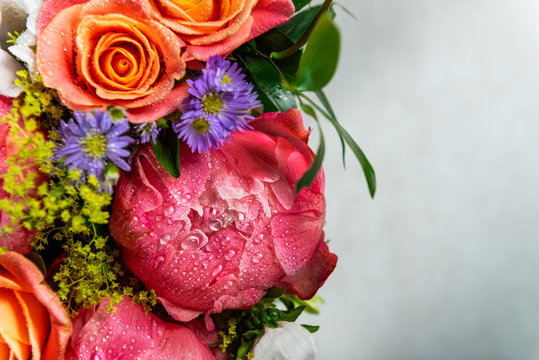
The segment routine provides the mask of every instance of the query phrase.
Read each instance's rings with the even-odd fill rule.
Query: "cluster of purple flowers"
[[[181,119],[172,125],[179,138],[184,140],[193,151],[208,152],[212,146],[217,149],[220,144],[230,140],[230,135],[236,131],[241,131],[252,128],[248,122],[254,118],[248,111],[261,105],[253,89],[253,85],[245,81],[245,76],[236,63],[232,63],[219,56],[213,56],[207,61],[206,68],[202,70],[202,76],[195,80],[186,80],[190,87],[188,91],[190,95],[185,102]]]

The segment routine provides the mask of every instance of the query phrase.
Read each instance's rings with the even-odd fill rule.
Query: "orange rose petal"
[[[31,293],[41,304],[47,308],[49,315],[49,321],[51,325],[51,332],[48,338],[42,356],[43,359],[64,359],[64,354],[67,343],[71,334],[71,322],[66,310],[58,298],[57,294],[50,288],[44,280],[44,276],[36,266],[23,256],[14,252],[9,252],[0,257],[0,265],[8,271],[14,274],[22,283],[27,285],[28,293]],[[10,340],[4,337],[7,343],[11,346]],[[49,347],[53,351],[46,352]],[[0,300],[5,296],[0,295]],[[18,312],[23,313],[22,309]],[[17,306],[20,306],[17,300]],[[0,313],[3,314],[1,309]]]
[[[0,289],[0,314],[2,314],[2,320],[0,324],[0,334],[5,335],[14,340],[29,345],[30,342],[23,312],[13,291],[6,289]]]
[[[10,358],[11,352],[9,346],[3,342],[3,340],[0,336],[0,360],[6,360]]]
[[[253,21],[252,17],[249,17],[236,33],[223,41],[209,44],[205,46],[188,46],[186,52],[187,52],[186,57],[190,55],[199,60],[206,61],[213,55],[227,55],[248,39]]]
[[[18,279],[12,274],[4,269],[0,267],[0,288],[5,288],[15,290],[23,290],[23,288],[18,281]]]
[[[203,22],[212,21],[218,18],[218,13],[219,9],[217,3],[217,1],[213,0],[204,0],[199,3],[188,10],[186,12],[194,21],[199,22]]]
[[[49,314],[47,310],[32,294],[21,292],[16,292],[15,294],[20,305],[22,307],[28,329],[30,343],[33,354],[41,354],[42,349],[43,349],[50,331],[50,327]],[[36,360],[39,359],[39,356],[35,356]]]
[[[129,109],[127,112],[127,116],[130,122],[135,124],[142,123],[146,123],[154,120],[154,119],[163,117],[178,108],[178,104],[181,104],[188,95],[187,91],[188,87],[187,83],[183,82],[172,90],[166,97],[159,101],[146,106],[135,109]]]
[[[0,337],[2,337],[4,342],[6,343],[15,357],[15,358],[22,359],[28,359],[31,353],[31,349],[30,345],[24,344],[11,337],[4,333],[0,333]]]
[[[76,5],[62,11],[62,16],[56,16],[43,31],[38,39],[36,61],[38,70],[42,76],[44,85],[51,88],[57,89],[60,96],[66,105],[74,110],[86,110],[94,108],[98,105],[106,105],[107,103],[88,92],[79,86],[80,81],[76,79],[73,70],[73,43],[70,38],[73,30],[78,21],[78,18],[82,5]]]

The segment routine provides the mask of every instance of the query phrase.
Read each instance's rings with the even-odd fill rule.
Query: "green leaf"
[[[237,360],[241,359],[246,356],[249,351],[252,347],[254,343],[254,341],[251,341],[247,342],[243,342],[239,348],[237,352],[236,358]]]
[[[287,296],[282,296],[284,297],[280,297],[279,300],[280,301],[284,304],[287,309],[288,310],[289,310],[293,309],[295,305],[294,305],[293,301],[288,298]]]
[[[321,6],[319,5],[305,10],[301,12],[294,15],[290,20],[276,28],[289,38],[294,43],[298,41],[309,26],[315,18],[317,13]]]
[[[306,325],[308,324],[301,324],[301,326],[308,330],[310,333],[314,333],[318,331],[320,327],[321,326]]]
[[[255,39],[256,46],[259,51],[268,56],[273,52],[281,51],[292,47],[294,44],[286,35],[279,31],[274,29],[269,31]],[[297,51],[284,59],[274,61],[281,71],[291,76],[295,74],[298,68],[301,56],[301,51]]]
[[[292,322],[296,321],[296,320],[303,311],[305,308],[304,304],[291,310],[283,320],[285,321]]]
[[[300,10],[311,2],[313,0],[293,0],[294,6],[295,6],[295,10],[296,12]]]
[[[325,94],[322,90],[317,90],[316,94],[321,103],[329,114],[335,119],[337,119],[337,118],[332,108],[330,103]],[[346,148],[344,140],[342,136],[338,132],[340,140],[342,151],[342,155],[343,167],[347,168],[346,167],[345,158],[345,154]]]
[[[278,298],[283,295],[286,291],[286,288],[282,288],[274,287],[269,289],[264,297],[264,298],[269,299],[274,299]]]
[[[156,143],[151,142],[154,153],[159,162],[168,173],[175,178],[179,178],[180,174],[180,143],[176,134],[170,129],[166,129],[160,137],[158,137]]]
[[[340,41],[340,37],[339,32],[332,20],[330,14],[327,12],[321,15],[313,31],[310,36],[304,51],[301,57],[299,67],[293,84],[299,91],[314,91],[319,90],[325,86],[330,81],[334,74],[336,69],[339,55]]]
[[[325,153],[325,142],[322,130],[319,125],[320,138],[320,142],[314,159],[310,166],[307,170],[297,182],[295,188],[296,193],[299,193],[303,187],[309,187],[313,182],[318,174],[322,164]],[[302,105],[302,109],[303,107],[306,105]],[[311,109],[313,112],[315,111]]]
[[[245,338],[248,340],[251,340],[262,333],[262,330],[260,329],[256,329],[254,330],[250,330],[244,333],[243,336]]]
[[[248,78],[247,80],[253,83],[261,101],[264,107],[264,112],[284,112],[292,108],[296,108],[295,95],[289,91],[282,88],[280,76],[276,71],[264,58],[257,56],[235,53],[235,56],[247,71]]]
[[[339,134],[344,140],[348,145],[353,152],[360,163],[364,172],[366,178],[370,193],[371,197],[374,197],[376,190],[376,177],[375,172],[372,166],[367,158],[364,153],[348,132],[340,125],[336,118],[332,116],[325,116],[333,125]],[[328,113],[323,115],[329,115]]]

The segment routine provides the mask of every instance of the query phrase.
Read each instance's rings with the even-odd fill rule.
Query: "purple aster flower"
[[[156,143],[157,138],[161,130],[158,126],[156,122],[152,122],[154,123],[150,123],[140,124],[135,127],[136,131],[140,134],[140,143],[142,144],[150,142],[150,140],[154,143]]]
[[[193,151],[197,151],[200,153],[209,151],[212,146],[216,148],[226,140],[229,140],[229,132],[221,126],[221,124],[212,116],[207,117],[201,116],[195,111],[191,111],[184,114],[181,121],[173,123],[172,126],[173,130],[178,134],[178,138],[183,139],[191,149]]]
[[[105,165],[110,161],[126,172],[131,170],[130,166],[125,160],[131,153],[125,148],[134,141],[131,137],[123,135],[130,129],[126,119],[114,122],[108,113],[98,110],[94,112],[74,112],[73,117],[67,123],[61,120],[60,127],[61,142],[57,151],[55,158],[65,157],[65,164],[71,169],[75,168],[82,171],[86,171],[88,175],[95,175],[99,181],[103,181]]]
[[[184,104],[183,108],[184,112],[179,122],[173,124],[173,129],[179,134],[179,138],[185,140],[193,151],[209,151],[211,146],[217,148],[219,143],[230,140],[231,133],[253,128],[247,123],[254,118],[248,111],[260,105],[256,94],[253,90],[253,86],[245,81],[245,77],[236,63],[232,63],[219,56],[213,56],[208,60],[206,68],[202,70],[202,76],[195,80],[187,80],[189,97]]]

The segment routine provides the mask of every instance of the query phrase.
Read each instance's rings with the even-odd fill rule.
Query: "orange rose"
[[[225,55],[247,41],[287,21],[294,12],[294,6],[292,0],[177,0],[150,0],[158,19],[165,25],[176,32],[186,43],[189,55],[199,60],[206,61],[211,55]]]
[[[63,359],[67,343],[71,334],[71,322],[67,313],[54,291],[44,282],[44,276],[32,261],[19,254],[12,251],[0,256],[0,360],[15,359]]]
[[[122,0],[93,0],[82,4],[77,4],[59,11],[44,28],[38,38],[37,55],[37,66],[46,86],[57,90],[64,103],[71,109],[81,111],[114,105],[126,108],[131,122],[147,122],[158,118],[182,101],[185,90],[183,86],[175,88],[176,82],[185,75],[185,63],[180,56],[182,43],[172,31],[157,21],[152,19],[152,9],[145,0],[126,1]],[[54,1],[50,0],[43,4],[43,18],[51,17],[51,11],[54,7]],[[164,105],[166,110],[160,111]],[[129,116],[131,110],[134,115]]]

